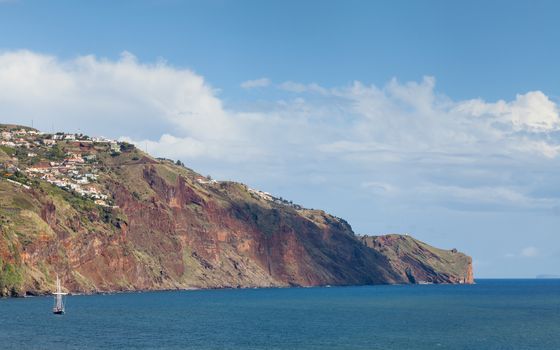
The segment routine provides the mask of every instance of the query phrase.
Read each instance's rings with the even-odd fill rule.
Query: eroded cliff
[[[197,288],[345,285],[392,283],[413,283],[422,280],[446,283],[473,282],[459,269],[440,274],[440,266],[454,262],[444,257],[438,262],[430,260],[415,265],[414,254],[403,256],[377,247],[375,242],[363,244],[345,221],[318,210],[305,209],[235,182],[219,182],[208,179],[185,167],[164,159],[155,159],[130,145],[90,141],[41,139],[22,153],[18,148],[2,147],[0,153],[3,174],[0,179],[0,295],[43,294],[52,290],[54,275],[59,274],[65,287],[72,292],[84,292]],[[435,272],[438,278],[429,279]],[[428,250],[437,256],[439,252]]]
[[[471,257],[457,251],[456,249],[446,250],[435,248],[408,235],[389,234],[381,236],[366,236],[360,237],[363,243],[389,259],[391,265],[399,274],[401,278],[406,279],[411,283],[437,283],[470,284],[474,283]]]

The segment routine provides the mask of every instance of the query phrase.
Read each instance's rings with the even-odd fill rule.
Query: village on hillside
[[[86,199],[93,200],[97,205],[116,208],[109,193],[105,191],[98,180],[101,169],[107,166],[100,158],[105,156],[114,157],[133,146],[125,142],[120,142],[102,137],[92,137],[78,133],[44,133],[31,128],[5,125],[0,124],[0,148],[6,156],[0,155],[0,178],[29,190],[32,180],[43,180],[59,188]],[[280,205],[289,206],[297,210],[303,209],[301,205],[295,204],[280,197],[276,197],[267,192],[260,191],[246,186],[246,190],[255,198]],[[204,177],[197,174],[193,180],[203,186],[215,186],[221,183],[209,176]],[[157,160],[184,167],[182,162],[164,158],[157,158]]]
[[[123,143],[101,137],[90,137],[82,134],[66,133],[45,133],[29,128],[0,126],[0,149],[8,156],[0,160],[1,178],[25,188],[30,188],[25,178],[34,179],[41,179],[62,189],[92,200],[98,205],[109,207],[109,195],[104,192],[97,182],[98,176],[98,163],[97,155],[100,151],[109,152],[113,155],[120,154]]]

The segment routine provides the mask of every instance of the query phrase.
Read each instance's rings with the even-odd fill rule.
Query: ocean
[[[0,349],[478,349],[560,349],[560,280],[538,280],[477,280],[477,285],[436,285],[336,287],[326,288],[248,289],[154,292],[80,296],[68,296],[66,315],[58,316],[51,314],[52,297],[39,297],[0,300]]]

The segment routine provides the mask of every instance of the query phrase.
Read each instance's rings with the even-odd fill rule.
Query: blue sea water
[[[52,298],[0,299],[0,349],[485,349],[560,349],[560,280],[479,280],[476,285],[433,285],[271,289],[219,290],[134,293],[67,297],[67,314],[59,316],[51,314]]]

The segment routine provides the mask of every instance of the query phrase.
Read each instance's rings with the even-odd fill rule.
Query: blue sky
[[[466,251],[475,258],[475,274],[480,277],[532,277],[538,274],[560,274],[559,195],[560,121],[559,113],[560,33],[556,22],[560,4],[552,1],[415,1],[276,1],[118,1],[94,2],[3,0],[0,9],[0,120],[29,124],[32,118],[38,128],[76,130],[130,140],[149,148],[149,152],[182,160],[192,168],[220,179],[236,179],[310,207],[321,208],[347,219],[358,233],[408,232],[434,245]]]

